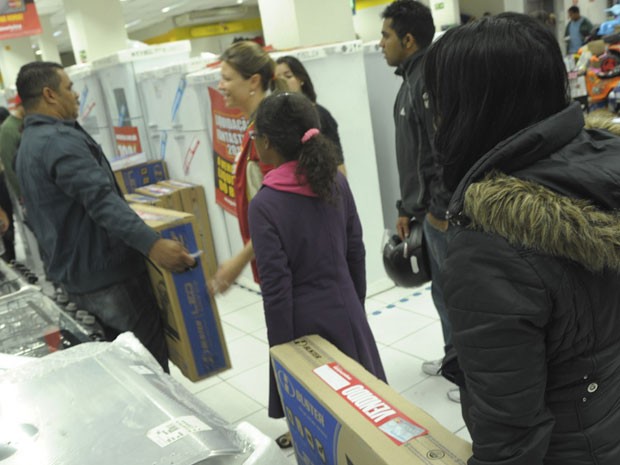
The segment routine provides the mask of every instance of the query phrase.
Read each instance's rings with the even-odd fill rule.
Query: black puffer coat
[[[583,129],[583,116],[576,104],[497,145],[466,175],[451,201],[450,212],[456,225],[451,227],[448,254],[442,275],[444,292],[453,330],[453,340],[467,385],[463,403],[471,406],[466,413],[469,420],[474,454],[468,465],[620,465],[620,214],[620,138],[602,131]]]

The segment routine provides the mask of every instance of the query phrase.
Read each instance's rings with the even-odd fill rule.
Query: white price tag
[[[165,447],[192,433],[211,430],[212,428],[194,416],[185,416],[170,420],[152,429],[147,432],[147,437],[161,447]]]

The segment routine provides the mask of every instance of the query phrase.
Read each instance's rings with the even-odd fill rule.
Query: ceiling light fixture
[[[53,37],[60,37],[58,36],[62,35],[62,30],[58,30],[53,33]]]
[[[138,24],[142,21],[141,19],[137,19],[135,20],[130,22],[124,25],[125,29],[130,28],[137,25]]]
[[[178,7],[183,5],[185,2],[179,2],[181,3],[176,3],[165,7],[161,9],[162,13],[167,13],[173,9],[178,8]]]

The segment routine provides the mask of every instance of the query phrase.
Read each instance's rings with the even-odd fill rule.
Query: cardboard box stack
[[[409,402],[387,385],[370,374],[359,364],[343,354],[331,344],[318,336],[313,335],[271,348],[270,354],[278,386],[299,464],[327,465],[465,465],[472,454],[470,444],[451,433],[425,412]]]
[[[142,195],[153,197],[159,199],[161,207],[178,211],[183,211],[183,208],[180,194],[176,189],[156,184],[152,184],[140,187],[135,190],[135,193]]]
[[[216,255],[213,237],[207,207],[205,192],[202,186],[183,181],[173,180],[166,180],[158,183],[159,186],[163,186],[174,190],[179,193],[182,207],[181,210],[194,215],[200,238],[200,249],[210,257],[214,260],[209,260],[207,273],[211,277],[216,273],[217,269]]]
[[[127,167],[114,171],[115,178],[123,194],[133,193],[138,188],[147,185],[155,183],[162,180],[168,179],[167,168],[164,160],[158,160],[154,161],[150,161]]]
[[[134,203],[154,206],[164,208],[164,203],[162,199],[157,197],[153,197],[145,195],[133,193],[134,194],[125,194],[125,198],[127,202],[131,204]]]
[[[167,345],[170,353],[170,359],[189,380],[196,381],[221,372],[231,367],[228,353],[215,300],[210,296],[207,285],[207,270],[209,260],[214,260],[213,256],[203,253],[196,258],[197,267],[182,273],[172,273],[158,268],[147,261],[149,275],[159,304],[163,312]],[[200,246],[194,216],[187,213],[138,204],[131,204],[132,208],[147,224],[160,233],[163,238],[180,241],[190,252],[196,252]]]

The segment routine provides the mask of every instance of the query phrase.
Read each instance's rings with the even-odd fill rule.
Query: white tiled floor
[[[430,287],[407,289],[394,287],[380,294],[370,296],[366,301],[366,308],[369,321],[377,342],[389,383],[397,391],[412,402],[426,411],[447,428],[466,440],[471,440],[462,420],[459,405],[447,399],[446,392],[453,386],[441,377],[425,375],[421,370],[421,362],[441,357],[443,353],[441,326],[431,298]],[[261,297],[257,292],[235,285],[224,295],[217,298],[220,314],[233,368],[217,376],[195,383],[186,379],[176,367],[172,366],[172,375],[207,405],[217,412],[226,420],[232,423],[247,421],[274,439],[287,430],[285,419],[273,420],[267,416],[268,392],[268,344]],[[25,256],[25,245],[18,236],[16,246],[18,258],[23,260]],[[293,452],[290,448],[287,453],[292,464],[297,464]],[[25,262],[42,276],[42,270],[36,269],[36,262]]]
[[[421,370],[421,363],[425,360],[439,358],[443,352],[441,328],[430,294],[430,287],[415,289],[394,288],[366,299],[367,314],[378,345],[389,383],[398,392],[434,417],[447,428],[466,440],[470,439],[461,416],[459,405],[448,400],[446,393],[452,385],[441,377],[425,375]],[[199,398],[232,423],[248,421],[274,439],[287,430],[286,421],[269,419],[267,414],[268,392],[268,349],[261,297],[257,293],[235,285],[228,293],[217,298],[218,305],[232,362],[233,368],[215,377],[196,383],[186,380],[174,367],[172,374]],[[289,455],[292,464],[296,463],[291,449]]]

